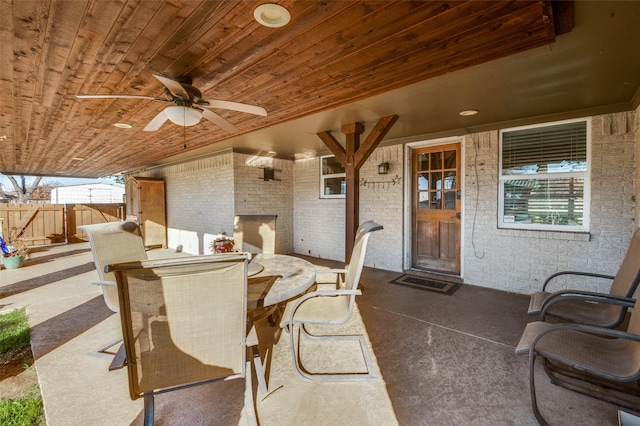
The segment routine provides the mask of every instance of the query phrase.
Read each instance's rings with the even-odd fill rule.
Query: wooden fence
[[[27,245],[33,246],[67,242],[86,241],[86,235],[78,230],[77,227],[89,224],[123,220],[125,213],[124,204],[92,204],[88,205],[76,204],[0,204],[0,233],[5,239],[21,235]]]

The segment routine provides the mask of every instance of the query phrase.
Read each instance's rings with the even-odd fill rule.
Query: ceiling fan
[[[77,98],[85,99],[108,98],[145,99],[168,103],[175,103],[175,105],[166,107],[149,122],[143,130],[148,131],[156,131],[168,120],[180,126],[192,126],[198,123],[202,117],[210,121],[230,133],[239,132],[238,128],[227,120],[207,108],[216,108],[232,110],[262,116],[267,116],[266,110],[261,107],[242,103],[211,99],[203,99],[200,90],[191,85],[191,78],[173,79],[154,74],[154,77],[164,84],[166,97],[159,97],[140,95],[126,95],[122,94],[104,95],[76,95]]]

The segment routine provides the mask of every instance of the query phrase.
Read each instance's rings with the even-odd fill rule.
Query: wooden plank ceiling
[[[189,76],[206,98],[228,100],[262,106],[269,112],[267,117],[225,110],[214,110],[245,133],[325,110],[421,81],[553,42],[555,34],[551,3],[542,1],[291,1],[277,1],[291,12],[291,23],[278,29],[261,26],[253,19],[253,11],[262,1],[173,0],[169,1],[37,0],[0,0],[0,91],[0,133],[2,148],[0,172],[8,174],[97,177],[138,168],[145,164],[174,155],[183,146],[166,142],[183,136],[190,150],[227,139],[232,135],[206,120],[185,129],[168,122],[155,132],[142,132],[143,127],[167,105],[158,102],[135,99],[76,99],[76,94],[126,94],[163,96],[163,87],[153,73],[171,77]],[[134,128],[124,130],[114,127],[113,123],[130,123]]]

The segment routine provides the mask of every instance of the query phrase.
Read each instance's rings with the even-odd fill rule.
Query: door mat
[[[460,283],[454,282],[440,281],[407,274],[404,274],[399,277],[389,282],[391,283],[423,290],[431,291],[442,294],[451,295],[460,287]]]

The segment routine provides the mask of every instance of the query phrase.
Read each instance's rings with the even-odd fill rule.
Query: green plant
[[[35,389],[18,398],[4,400],[0,401],[0,424],[4,426],[35,426],[44,424],[42,399],[38,390]]]
[[[0,236],[0,248],[2,252],[2,257],[27,256],[29,253],[29,249],[26,244],[23,238],[16,234],[15,230],[12,230],[9,235],[4,241]]]
[[[0,355],[3,355],[18,351],[24,347],[30,344],[30,332],[26,310],[23,308],[9,312],[0,316]]]
[[[30,354],[30,332],[26,310],[22,308],[0,315],[0,360],[6,366],[15,360],[19,360],[26,353]],[[37,384],[34,388],[24,393],[19,397],[0,401],[0,425],[7,426],[35,426],[44,424],[42,399]],[[28,369],[33,362],[30,356],[21,360],[23,368]]]

